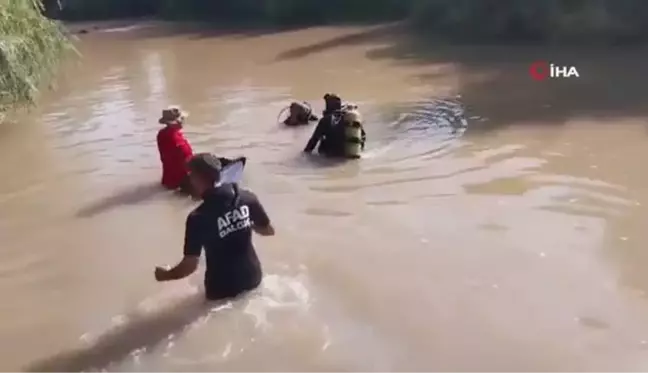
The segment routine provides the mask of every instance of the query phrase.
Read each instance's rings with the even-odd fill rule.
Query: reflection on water
[[[12,300],[0,305],[1,369],[149,371],[290,370],[641,370],[648,343],[645,262],[646,180],[640,164],[646,157],[645,123],[637,118],[598,123],[579,115],[565,120],[566,101],[556,110],[561,126],[550,126],[557,118],[534,111],[535,122],[523,121],[532,102],[554,88],[567,89],[581,109],[594,104],[591,88],[620,83],[600,76],[575,86],[529,86],[523,73],[505,75],[488,90],[471,79],[489,69],[526,71],[525,58],[509,49],[509,62],[499,62],[485,51],[471,58],[445,50],[445,60],[431,52],[396,56],[390,31],[320,28],[264,34],[155,33],[153,28],[125,28],[85,35],[80,45],[84,60],[70,64],[58,91],[45,98],[40,108],[0,135],[0,174],[11,175],[0,182],[0,291]],[[185,132],[197,151],[212,151],[224,157],[247,156],[245,184],[257,192],[278,228],[278,237],[257,240],[266,275],[262,288],[247,297],[225,304],[206,304],[200,295],[201,276],[163,286],[153,281],[153,267],[180,259],[185,216],[196,203],[158,188],[159,164],[155,140],[161,108],[178,103],[191,113]],[[309,100],[319,112],[324,92],[337,92],[361,106],[369,137],[365,158],[356,162],[332,162],[300,153],[314,127],[284,128],[276,124],[277,115],[292,99]],[[606,54],[589,56],[587,72],[603,71],[611,63]],[[520,125],[493,131],[497,124],[516,124]],[[507,98],[512,103],[504,109],[499,103]]]

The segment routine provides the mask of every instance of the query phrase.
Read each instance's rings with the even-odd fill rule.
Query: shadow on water
[[[167,195],[171,192],[162,188],[159,183],[150,183],[124,189],[108,197],[91,204],[79,210],[76,215],[78,217],[85,218],[92,217],[97,215],[119,207],[138,204],[162,195]]]
[[[358,34],[354,33],[280,52],[277,60],[294,59],[315,55],[337,47],[374,43],[383,45],[367,52],[367,58],[375,60],[391,60],[403,65],[418,67],[452,65],[454,69],[450,74],[458,77],[458,94],[469,115],[482,117],[480,123],[471,123],[468,133],[494,129],[515,124],[563,124],[572,119],[589,119],[606,120],[640,118],[648,116],[648,86],[644,82],[646,61],[648,63],[648,48],[643,46],[585,47],[530,46],[446,45],[421,40],[399,31],[397,26],[386,25]],[[532,62],[542,60],[562,66],[573,66],[577,68],[580,77],[534,81],[529,74],[529,68]],[[418,85],[427,84],[433,86],[448,75],[437,73],[418,73],[412,76]]]
[[[403,27],[398,24],[389,24],[387,25],[382,25],[358,32],[354,32],[317,43],[285,51],[279,54],[276,58],[277,61],[283,61],[296,59],[306,57],[313,54],[323,52],[327,50],[339,47],[362,44],[362,43],[371,42],[382,39],[391,35]]]
[[[222,304],[208,303],[202,293],[196,293],[177,301],[161,310],[148,313],[137,311],[126,316],[126,322],[101,336],[86,346],[59,354],[30,364],[24,370],[30,372],[85,371],[105,368],[111,364],[121,361],[135,351],[140,350],[149,350],[179,333],[194,322],[207,314],[213,309]]]

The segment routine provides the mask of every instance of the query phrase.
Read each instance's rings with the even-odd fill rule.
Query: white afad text
[[[231,233],[244,229],[251,226],[250,216],[249,212],[249,208],[246,204],[239,207],[228,212],[221,216],[219,216],[217,220],[219,233],[220,238],[224,238]]]

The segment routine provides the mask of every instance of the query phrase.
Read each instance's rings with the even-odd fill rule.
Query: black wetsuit
[[[343,123],[334,124],[334,115],[325,112],[323,117],[318,123],[303,152],[312,152],[319,142],[318,153],[330,157],[345,157],[346,155],[345,148],[346,140]],[[366,134],[363,128],[362,131],[362,146],[363,150],[366,139]]]
[[[209,191],[205,194],[203,203],[189,214],[186,223],[184,255],[200,256],[202,249],[205,248],[206,262],[205,282],[206,297],[211,300],[230,298],[258,287],[262,279],[262,269],[252,241],[252,224],[259,226],[268,226],[270,221],[262,205],[254,193],[240,188],[233,184],[225,184]]]

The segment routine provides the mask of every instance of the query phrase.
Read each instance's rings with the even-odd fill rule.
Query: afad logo
[[[536,61],[531,64],[529,68],[529,73],[532,78],[537,81],[541,81],[550,78],[579,78],[580,76],[578,71],[575,66],[562,66],[551,63],[544,61]]]

